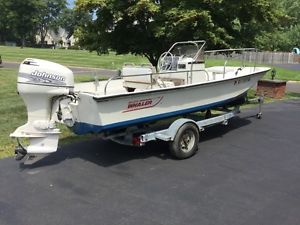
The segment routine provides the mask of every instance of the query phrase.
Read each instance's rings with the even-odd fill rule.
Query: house
[[[76,40],[75,39],[73,35],[69,37],[68,38],[68,34],[65,29],[61,28],[59,28],[57,32],[56,32],[52,30],[48,31],[45,38],[45,42],[44,44],[48,45],[52,45],[56,47],[63,47],[67,48],[74,45]],[[39,35],[36,35],[36,42],[39,43],[41,42],[41,39]]]

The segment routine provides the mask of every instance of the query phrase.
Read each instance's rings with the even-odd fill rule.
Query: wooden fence
[[[241,54],[234,53],[229,55],[220,54],[218,55],[208,55],[207,58],[218,59],[222,59],[231,60],[229,59],[236,60],[242,60],[248,62],[255,62],[261,64],[272,64],[270,65],[277,64],[295,64],[300,63],[300,55],[297,55],[293,53],[285,52],[260,52],[250,51],[246,51]]]
[[[300,61],[300,56],[292,53],[286,52],[257,52],[257,61],[258,63],[267,64],[290,64],[299,63]],[[250,54],[254,54],[256,53],[252,53]]]

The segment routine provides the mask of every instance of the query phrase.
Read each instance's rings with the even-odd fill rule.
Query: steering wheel
[[[160,57],[158,61],[158,65],[159,71],[164,70],[171,70],[174,60],[174,55],[170,52],[164,52]]]

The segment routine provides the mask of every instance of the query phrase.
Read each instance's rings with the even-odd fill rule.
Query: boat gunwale
[[[219,80],[214,80],[206,82],[197,83],[193,84],[188,84],[172,87],[163,88],[157,89],[150,89],[144,90],[137,92],[131,92],[106,96],[95,96],[95,95],[88,92],[82,92],[93,96],[93,99],[98,102],[107,101],[110,99],[124,97],[147,94],[150,94],[160,92],[171,91],[180,89],[184,89],[188,88],[201,86],[214,84],[224,82],[241,78],[249,77],[262,73],[266,73],[271,70],[271,68],[265,67],[261,67],[259,68],[264,68],[263,70],[249,74],[241,76],[230,78]]]

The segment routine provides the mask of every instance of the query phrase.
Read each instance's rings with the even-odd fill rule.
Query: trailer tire
[[[179,129],[176,134],[174,139],[169,145],[171,155],[178,159],[184,159],[188,158],[192,156],[196,153],[198,149],[199,135],[199,131],[196,125],[192,123],[184,123]]]

